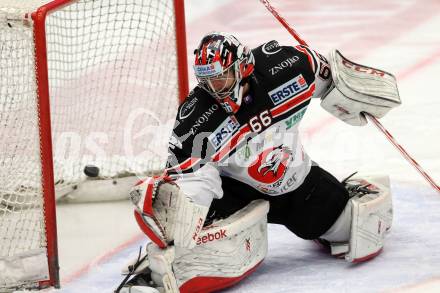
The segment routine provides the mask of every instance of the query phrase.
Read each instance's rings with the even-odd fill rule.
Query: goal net
[[[186,58],[185,45],[175,19],[183,16],[183,11],[174,6],[183,4],[181,0],[72,0],[40,1],[3,0],[0,4],[0,235],[0,288],[39,287],[57,284],[55,215],[52,201],[54,189],[57,199],[67,200],[82,196],[84,200],[106,200],[125,197],[129,188],[137,178],[163,169],[167,158],[167,145],[180,97],[186,96],[186,63],[179,63]],[[86,166],[94,167],[84,172]]]

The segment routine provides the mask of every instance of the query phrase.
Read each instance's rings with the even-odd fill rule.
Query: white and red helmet
[[[194,52],[195,56],[194,71],[200,86],[212,95],[222,106],[228,113],[236,113],[241,105],[243,92],[243,86],[245,81],[253,71],[255,62],[252,52],[248,47],[243,45],[233,36],[229,34],[221,32],[213,32],[204,36],[198,47]],[[225,85],[219,87],[219,83]]]

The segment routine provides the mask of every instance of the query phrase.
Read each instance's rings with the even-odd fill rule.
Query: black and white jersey
[[[323,56],[304,46],[281,46],[275,41],[271,41],[252,50],[255,58],[255,71],[248,79],[250,86],[249,94],[244,98],[240,108],[235,115],[229,115],[208,92],[199,87],[195,87],[178,110],[175,124],[169,146],[169,156],[167,166],[167,174],[177,178],[177,183],[185,193],[198,203],[209,205],[213,198],[221,198],[222,194],[220,175],[236,179],[266,194],[276,196],[294,190],[303,182],[311,167],[311,161],[300,141],[298,134],[298,126],[312,98],[321,96],[331,84],[331,73],[327,61]]]

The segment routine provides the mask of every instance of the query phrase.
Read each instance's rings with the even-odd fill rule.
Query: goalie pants
[[[312,166],[311,170],[300,187],[288,193],[277,196],[269,196],[260,192],[249,185],[228,177],[222,176],[222,187],[225,195],[220,199],[214,199],[211,205],[206,223],[208,224],[215,219],[225,218],[249,204],[252,201],[256,199],[263,199],[268,201],[270,205],[268,216],[268,223],[281,224],[287,227],[291,232],[304,239],[316,239],[327,231],[337,219],[347,204],[349,197],[348,193],[344,186],[334,177],[329,173],[318,166]]]

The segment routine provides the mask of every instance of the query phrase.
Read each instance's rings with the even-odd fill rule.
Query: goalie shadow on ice
[[[134,214],[140,229],[152,240],[137,258],[124,267],[125,278],[115,292],[211,292],[232,286],[253,272],[264,259],[267,252],[267,223],[280,224],[302,239],[315,240],[326,245],[333,255],[343,256],[348,262],[356,263],[370,259],[379,254],[384,245],[386,233],[392,226],[392,200],[387,176],[351,176],[341,182],[311,159],[300,142],[298,126],[312,98],[322,99],[321,105],[332,114],[351,125],[363,126],[366,122],[363,112],[381,118],[400,101],[394,76],[383,71],[353,63],[336,51],[331,52],[329,60],[306,46],[282,46],[273,40],[251,49],[243,45],[233,35],[214,31],[204,36],[195,52],[194,70],[199,83],[179,108],[169,146],[167,168],[162,176],[149,177],[137,183],[129,195],[135,206]]]

